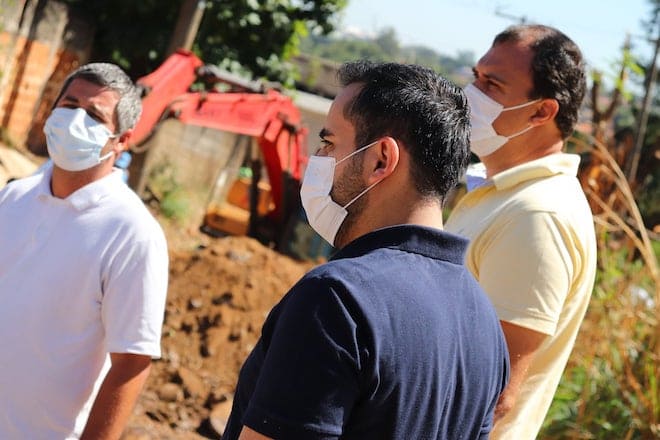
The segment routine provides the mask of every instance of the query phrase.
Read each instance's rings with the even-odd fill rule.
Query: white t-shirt
[[[115,172],[82,188],[63,200],[52,196],[50,186],[51,167],[42,173],[13,182],[0,191],[0,439],[60,439],[78,435],[88,414],[80,414],[84,404],[94,398],[92,392],[109,353],[132,353],[159,357],[161,332],[167,287],[168,265],[167,245],[161,228],[139,199],[122,181],[120,172]],[[77,417],[81,426],[73,429]]]

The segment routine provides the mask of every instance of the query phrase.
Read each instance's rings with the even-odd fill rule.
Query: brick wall
[[[56,1],[38,2],[28,0],[19,5],[24,10],[5,15],[0,36],[0,60],[3,60],[0,94],[0,126],[11,141],[20,146],[28,146],[35,154],[45,154],[45,142],[41,130],[62,82],[66,75],[87,59],[91,41],[91,31],[85,23],[72,16],[65,5]]]

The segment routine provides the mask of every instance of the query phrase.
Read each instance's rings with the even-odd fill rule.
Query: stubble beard
[[[362,179],[362,173],[364,168],[362,155],[357,155],[350,159],[342,174],[338,176],[334,185],[331,191],[331,197],[339,205],[344,206],[366,189],[366,185]],[[336,247],[343,247],[346,243],[345,241],[356,224],[359,220],[366,206],[368,194],[367,192],[346,209],[348,214],[338,230],[335,240]]]

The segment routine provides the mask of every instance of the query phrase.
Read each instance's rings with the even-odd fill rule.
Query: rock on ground
[[[192,250],[182,250],[184,242],[174,229],[165,228],[168,239],[177,248],[170,251],[170,279],[162,342],[162,359],[154,361],[149,379],[123,437],[125,440],[190,439],[218,438],[228,414],[240,367],[259,337],[262,324],[270,310],[286,292],[313,264],[296,261],[279,254],[248,237],[228,237],[217,239],[204,239],[205,245]]]

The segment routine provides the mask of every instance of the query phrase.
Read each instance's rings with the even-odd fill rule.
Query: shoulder
[[[26,177],[21,179],[13,180],[4,187],[0,189],[0,203],[19,199],[25,196],[35,190],[44,177],[41,173],[33,176]]]
[[[342,285],[333,277],[318,276],[318,270],[316,274],[307,274],[294,285],[271,311],[264,323],[262,330],[262,338],[268,347],[272,340],[281,339],[284,334],[287,343],[302,336],[308,343],[311,339],[323,340],[338,331],[345,336],[351,333],[340,329],[353,329],[364,325],[364,316],[360,306]]]
[[[556,175],[534,179],[517,186],[510,194],[511,209],[522,211],[537,211],[562,214],[560,213],[569,212],[574,209],[589,210],[586,198],[577,178],[569,175],[560,174]]]
[[[321,297],[324,294],[333,294],[337,292],[342,292],[347,291],[345,285],[350,276],[343,271],[342,265],[335,262],[328,262],[311,270],[306,274],[291,288],[290,293],[292,296],[305,295],[312,292],[315,296]]]
[[[312,269],[301,279],[301,281],[306,279],[310,282],[315,282],[319,280],[330,281],[334,280],[339,281],[351,275],[349,274],[356,270],[355,265],[359,263],[359,258],[348,258],[344,259],[331,260]]]
[[[558,175],[534,181],[521,191],[513,206],[514,215],[521,215],[544,214],[552,219],[552,225],[580,234],[593,234],[593,216],[587,199],[577,178],[569,175]]]
[[[122,183],[102,204],[102,212],[107,214],[108,223],[112,223],[121,228],[126,233],[131,232],[142,241],[153,240],[164,240],[164,234],[161,226],[134,191],[126,185]]]
[[[302,277],[289,291],[282,301],[282,307],[288,309],[303,310],[306,314],[313,309],[338,310],[350,310],[349,315],[357,314],[359,307],[354,297],[355,292],[352,292],[352,278],[349,272],[345,270],[347,266],[340,261],[332,261],[313,269]]]
[[[379,261],[378,257],[384,249],[379,249],[360,256],[345,258],[339,258],[335,260],[331,260],[310,270],[300,281],[297,285],[302,290],[323,290],[336,292],[345,297],[357,294],[358,286],[361,286],[360,295],[367,295],[376,281],[376,273],[378,269],[378,263],[373,260]]]
[[[498,227],[515,227],[515,233],[525,240],[524,231],[533,231],[541,229],[552,229],[561,230],[565,234],[576,235],[593,234],[593,217],[587,200],[577,178],[573,176],[560,174],[548,177],[535,179],[520,185],[514,189],[510,193],[503,201],[503,205],[497,220]]]

